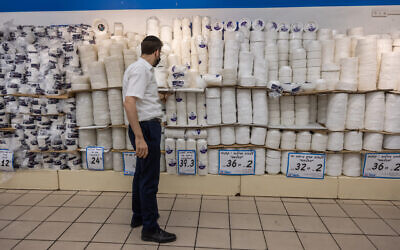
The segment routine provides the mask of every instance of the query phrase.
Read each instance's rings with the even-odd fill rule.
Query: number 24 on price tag
[[[86,158],[87,168],[90,170],[104,171],[104,148],[102,147],[90,147],[90,146],[86,148]]]

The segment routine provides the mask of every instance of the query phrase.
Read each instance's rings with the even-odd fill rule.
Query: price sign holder
[[[89,146],[87,147],[86,148],[86,160],[87,168],[90,170],[100,171],[104,171],[104,147],[97,147]]]
[[[373,178],[396,179],[400,179],[400,153],[366,153],[365,155],[363,169],[363,177],[368,178]]]
[[[0,149],[0,170],[3,171],[11,172],[14,171],[13,160],[13,152],[6,149]]]
[[[318,179],[324,179],[325,167],[326,155],[317,153],[297,153],[293,152],[288,154],[287,172],[286,176],[292,178]]]
[[[219,150],[219,159],[218,170],[219,174],[224,175],[254,175],[255,173],[256,154],[255,150]]]
[[[134,176],[136,168],[136,153],[134,152],[123,152],[123,167],[124,175],[130,176]]]
[[[197,166],[196,151],[194,150],[179,150],[177,151],[178,159],[178,174],[183,175],[196,175],[197,173]]]

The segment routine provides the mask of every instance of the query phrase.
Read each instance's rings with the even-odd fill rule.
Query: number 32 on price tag
[[[325,154],[307,153],[289,153],[288,158],[287,177],[301,178],[318,179],[324,179],[325,165]]]
[[[179,174],[190,175],[196,175],[197,171],[196,162],[196,151],[194,150],[179,150],[177,151],[178,157],[178,172]]]
[[[363,173],[363,177],[376,178],[400,178],[400,153],[367,153],[365,155]]]
[[[14,171],[13,162],[13,152],[5,149],[0,149],[0,170],[3,171]]]
[[[87,168],[90,170],[104,171],[104,147],[87,147],[86,150],[86,158]]]

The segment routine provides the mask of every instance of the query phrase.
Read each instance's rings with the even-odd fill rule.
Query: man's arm
[[[146,158],[148,154],[148,147],[143,135],[141,128],[139,124],[137,109],[136,105],[137,99],[137,97],[131,96],[126,96],[124,103],[124,107],[128,118],[129,123],[133,131],[135,136],[136,152],[137,157],[142,158]]]

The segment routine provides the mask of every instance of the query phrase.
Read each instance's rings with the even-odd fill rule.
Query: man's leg
[[[158,212],[157,200],[156,195],[158,191],[159,178],[160,174],[160,148],[161,128],[159,123],[153,122],[143,124],[142,129],[146,135],[145,138],[148,148],[148,156],[144,159],[142,159],[143,163],[141,171],[140,181],[139,185],[143,223],[143,228],[142,232],[148,233],[152,233],[158,230],[159,226],[157,222]]]
[[[136,167],[132,185],[132,208],[133,214],[131,222],[131,226],[135,226],[143,224],[142,223],[142,215],[141,210],[140,193],[139,189],[140,175],[143,163],[142,159],[138,158],[136,162]],[[131,143],[135,150],[136,150],[134,133],[133,132],[130,126],[128,132]]]

